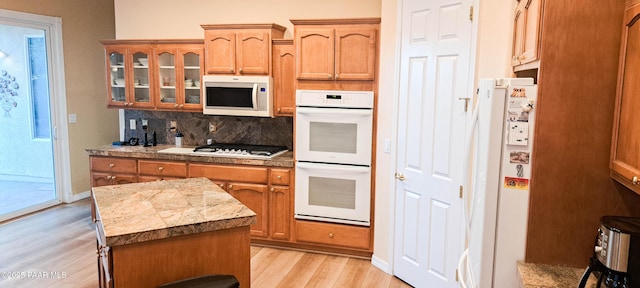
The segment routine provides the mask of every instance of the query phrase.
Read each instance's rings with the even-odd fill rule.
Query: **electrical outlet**
[[[148,126],[148,120],[144,119],[142,119],[142,126]]]
[[[171,121],[170,122],[170,131],[176,131],[177,129],[177,121],[173,120]]]
[[[134,119],[130,119],[130,130],[136,130],[136,120]]]
[[[216,132],[217,128],[213,122],[209,122],[209,132],[213,133]]]

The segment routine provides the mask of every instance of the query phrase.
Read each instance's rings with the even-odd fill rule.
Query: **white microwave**
[[[202,79],[203,99],[203,114],[210,115],[245,116],[273,117],[272,82],[272,78],[268,76],[232,76],[210,75],[204,75]]]

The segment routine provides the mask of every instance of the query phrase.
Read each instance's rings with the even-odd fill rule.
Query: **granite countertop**
[[[251,225],[256,222],[256,214],[247,207],[209,180],[205,178],[190,178],[177,180],[149,182],[96,187],[92,188],[97,214],[103,226],[107,246],[116,246],[172,237]]]
[[[294,167],[293,152],[289,151],[270,159],[248,158],[223,157],[211,155],[198,155],[178,153],[159,153],[158,151],[174,147],[173,145],[161,145],[148,147],[140,146],[118,146],[106,145],[101,147],[86,149],[84,150],[91,156],[121,157],[130,158],[150,159],[176,161],[185,161],[224,164],[245,165],[267,166],[278,167],[285,167],[289,168]],[[185,147],[183,148],[194,148],[196,147]]]
[[[584,269],[569,267],[563,267],[550,265],[529,263],[517,262],[517,268],[520,281],[520,288],[556,288],[577,287],[581,279],[586,268],[586,263]],[[596,287],[597,278],[592,274],[587,283],[586,287],[591,288]]]

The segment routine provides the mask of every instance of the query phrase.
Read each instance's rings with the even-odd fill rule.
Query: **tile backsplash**
[[[204,115],[200,113],[133,110],[125,110],[124,114],[125,120],[125,141],[132,137],[136,137],[143,141],[145,132],[142,128],[142,119],[148,120],[147,138],[151,141],[151,134],[156,131],[158,144],[175,144],[175,132],[170,132],[170,121],[177,121],[177,130],[183,134],[182,146],[197,146],[206,144],[206,139],[211,139],[216,143],[233,143],[286,146],[293,151],[293,117],[278,117],[274,118],[262,117],[244,117]],[[129,130],[130,119],[136,119],[137,130]],[[210,124],[214,127],[215,131],[210,133]]]

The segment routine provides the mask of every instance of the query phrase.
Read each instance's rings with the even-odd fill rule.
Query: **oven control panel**
[[[373,108],[374,96],[373,91],[349,91],[327,90],[296,90],[296,105],[299,107],[326,107],[349,108]]]

